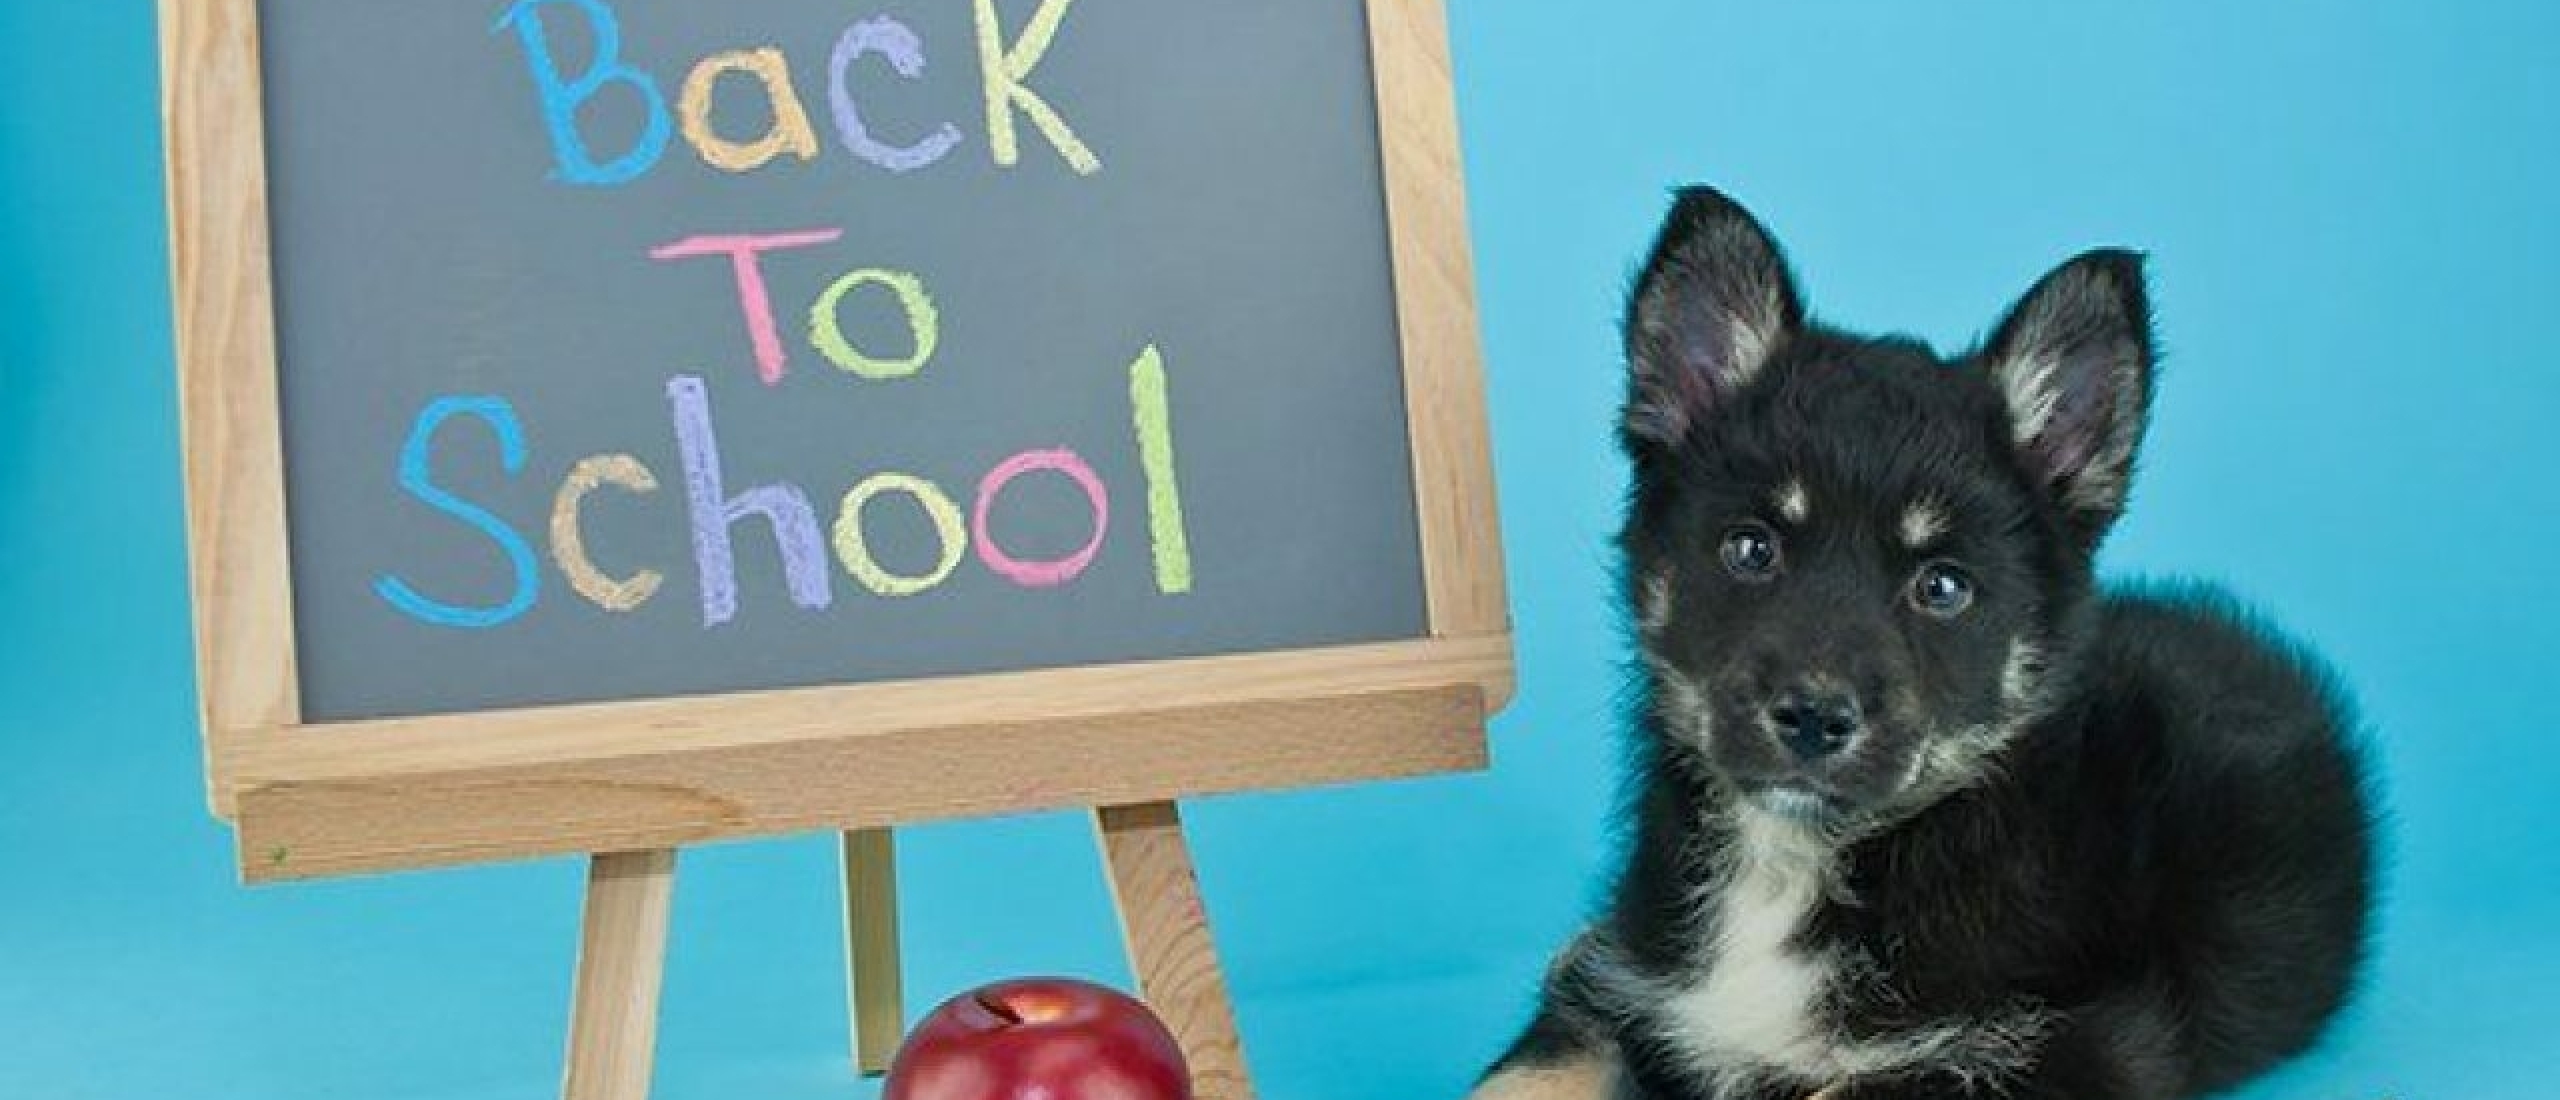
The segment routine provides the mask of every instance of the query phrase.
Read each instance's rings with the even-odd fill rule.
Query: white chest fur
[[[1705,964],[1693,980],[1667,991],[1662,1018],[1669,1042],[1716,1095],[1736,1095],[1753,1081],[1782,1077],[1812,1089],[1859,1077],[1894,1073],[1926,1062],[1965,1077],[2003,1074],[2020,1063],[2044,1024],[2034,1012],[1979,1021],[1954,1021],[1888,1037],[1855,1039],[1841,1033],[1823,1007],[1841,976],[1840,958],[1830,950],[1800,945],[1800,932],[1832,885],[1834,852],[1820,836],[1785,817],[1748,807],[1737,810],[1736,830],[1718,872],[1719,891],[1708,914]]]
[[[1740,810],[1737,833],[1722,858],[1719,891],[1708,919],[1707,965],[1696,980],[1673,994],[1667,1005],[1668,1038],[1704,1076],[1720,1085],[1775,1069],[1811,1078],[1829,1075],[1834,1044],[1820,1025],[1817,1009],[1833,977],[1833,960],[1798,949],[1792,942],[1821,898],[1830,869],[1830,856],[1820,839],[1781,818],[1751,809]]]

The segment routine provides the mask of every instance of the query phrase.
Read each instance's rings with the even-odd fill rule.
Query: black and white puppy
[[[2124,505],[2152,394],[2154,353],[2141,257],[2093,250],[2043,277],[1977,350],[1948,361],[1914,339],[1862,337],[1811,321],[1770,234],[1726,196],[1702,187],[1681,193],[1635,290],[1625,336],[1632,378],[1620,436],[1634,472],[1621,546],[1637,645],[1628,859],[1605,912],[1556,960],[1535,1019],[1475,1093],[1478,1100],[1609,1097],[1654,1100],[1947,1097],[2161,1100],[2217,1091],[2311,1044],[2354,986],[2366,936],[2372,819],[2348,706],[2317,663],[2205,589],[2098,590],[2091,559]]]

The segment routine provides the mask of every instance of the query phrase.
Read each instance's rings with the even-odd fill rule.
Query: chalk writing
[[[919,597],[943,584],[972,557],[990,574],[1022,590],[1058,589],[1087,573],[1111,543],[1111,490],[1095,466],[1069,445],[1034,447],[992,463],[965,508],[937,483],[913,472],[883,470],[853,481],[825,528],[809,494],[795,481],[766,479],[749,436],[736,457],[723,450],[706,369],[667,375],[663,395],[683,492],[658,499],[659,476],[631,452],[591,454],[566,462],[545,518],[550,560],[571,591],[598,610],[619,616],[642,610],[671,582],[664,563],[635,563],[598,550],[586,525],[590,508],[634,509],[685,525],[701,626],[717,630],[740,616],[740,546],[773,546],[791,606],[820,613],[836,606],[835,566],[876,597]],[[677,135],[713,170],[733,176],[821,158],[823,151],[782,46],[756,45],[705,53],[689,68],[671,108],[655,77],[624,52],[623,23],[610,0],[514,0],[497,19],[492,35],[513,38],[533,83],[535,113],[548,140],[550,179],[580,188],[629,186],[654,171]],[[807,317],[800,339],[853,385],[924,385],[942,343],[944,318],[920,273],[865,263],[844,264],[806,299],[803,265],[849,243],[842,228],[689,233],[644,250],[650,261],[722,260],[757,387],[731,399],[756,400],[788,378],[791,353],[775,305],[777,279]],[[378,574],[373,587],[390,607],[424,624],[488,630],[524,616],[542,594],[534,545],[493,505],[464,498],[438,464],[480,460],[456,448],[454,424],[473,420],[496,438],[498,471],[511,478],[526,472],[533,452],[513,404],[498,395],[437,396],[413,420],[393,473],[397,488],[492,545],[510,578],[502,591],[428,593],[399,573]],[[1041,0],[1023,25],[1008,32],[990,0],[976,0],[972,12],[989,156],[1002,168],[1021,164],[1024,120],[1079,179],[1099,173],[1102,160],[1034,84],[1035,73],[1059,37],[1073,0]],[[928,43],[898,18],[878,15],[850,22],[832,44],[825,77],[835,139],[858,161],[898,175],[933,167],[967,139],[951,121],[894,129],[905,142],[888,137],[860,109],[849,74],[874,59],[905,82],[924,76]],[[1183,511],[1165,355],[1146,343],[1127,367],[1128,454],[1143,477],[1148,561],[1158,595],[1183,595],[1196,583]],[[1026,479],[1063,478],[1084,506],[1085,538],[1061,557],[1017,553],[996,531],[997,504]],[[883,563],[872,536],[878,512],[912,507],[931,529],[930,559]],[[762,114],[723,125],[715,115],[724,80],[752,88]],[[903,333],[849,332],[847,310],[863,317],[874,299],[892,307]],[[584,110],[604,96],[638,109],[636,133],[624,113]],[[772,536],[740,541],[736,532],[760,525]],[[935,369],[995,369],[1001,363]]]

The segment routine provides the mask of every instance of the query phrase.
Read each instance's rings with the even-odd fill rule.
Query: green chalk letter
[[[910,273],[864,268],[845,274],[821,294],[811,309],[809,340],[813,346],[838,367],[868,379],[889,379],[915,374],[931,359],[938,344],[939,313],[919,278]],[[854,348],[842,328],[838,317],[842,299],[853,290],[872,283],[885,287],[895,296],[912,334],[912,350],[900,359],[875,359]]]
[[[1192,569],[1177,477],[1165,369],[1158,348],[1150,344],[1130,368],[1130,392],[1134,423],[1147,489],[1146,495],[1156,583],[1164,594],[1188,593],[1192,584]]]

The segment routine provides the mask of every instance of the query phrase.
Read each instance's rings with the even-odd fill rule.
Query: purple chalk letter
[[[900,174],[937,163],[963,139],[959,130],[949,122],[910,145],[889,145],[872,136],[860,117],[848,84],[848,69],[866,53],[880,53],[898,75],[911,80],[921,77],[926,63],[919,36],[895,18],[883,15],[850,25],[837,42],[831,59],[830,100],[839,137],[850,151],[865,160]]]
[[[830,607],[832,597],[824,546],[810,501],[799,488],[786,484],[762,486],[727,496],[704,383],[699,377],[682,375],[670,379],[667,388],[687,484],[687,497],[700,582],[703,619],[706,628],[729,621],[735,614],[737,597],[731,529],[749,514],[761,514],[772,524],[793,601],[803,609],[818,610]]]

